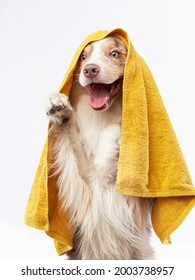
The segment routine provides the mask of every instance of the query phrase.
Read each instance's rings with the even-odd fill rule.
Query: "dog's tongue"
[[[90,96],[90,105],[91,105],[93,109],[99,110],[103,108],[104,108],[107,103],[109,99],[110,85],[98,83],[91,85]]]

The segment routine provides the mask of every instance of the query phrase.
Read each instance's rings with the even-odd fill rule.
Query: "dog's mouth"
[[[93,83],[87,86],[90,96],[90,103],[91,107],[95,110],[104,110],[109,108],[112,103],[112,102],[117,95],[121,92],[122,88],[122,78],[121,78],[110,84],[97,83]]]

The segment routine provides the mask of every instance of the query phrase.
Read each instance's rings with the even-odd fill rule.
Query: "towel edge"
[[[166,240],[170,240],[170,235],[179,227],[190,212],[195,205],[195,199],[193,196],[192,198],[188,204],[185,209],[181,214],[177,220],[176,220],[174,224],[173,224],[166,230],[160,234],[158,234],[159,238],[163,244],[167,244]]]

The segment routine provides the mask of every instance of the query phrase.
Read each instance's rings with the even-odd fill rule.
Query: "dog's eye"
[[[80,57],[80,60],[83,61],[86,59],[86,56],[83,52]]]
[[[111,56],[115,58],[117,58],[119,56],[119,52],[117,51],[113,51],[110,53],[110,57]]]

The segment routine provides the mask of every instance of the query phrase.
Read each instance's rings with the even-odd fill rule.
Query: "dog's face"
[[[127,54],[127,50],[123,42],[118,38],[109,36],[102,40],[93,42],[86,46],[83,51],[80,57],[79,68],[79,82],[83,87],[87,87],[90,97],[90,103],[92,108],[96,110],[105,110],[109,108],[113,102],[116,97],[122,92],[122,85],[124,69]]]

